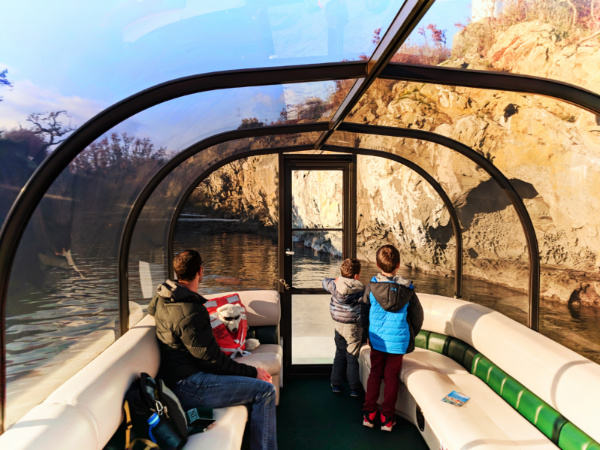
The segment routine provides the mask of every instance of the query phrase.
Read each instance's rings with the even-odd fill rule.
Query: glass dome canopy
[[[108,5],[86,5],[65,1],[55,3],[51,12],[41,5],[33,16],[16,4],[5,8],[0,25],[21,43],[39,42],[46,35],[52,47],[66,49],[53,57],[30,58],[19,54],[18,45],[3,49],[0,65],[0,125],[12,140],[11,130],[20,127],[32,132],[49,117],[30,114],[63,111],[71,115],[75,132],[60,146],[46,144],[44,163],[37,156],[2,154],[2,162],[18,159],[23,168],[22,178],[3,179],[1,184],[10,186],[12,195],[2,213],[3,226],[0,238],[0,272],[2,276],[2,320],[6,319],[7,286],[13,284],[13,261],[20,248],[19,240],[45,195],[54,202],[62,201],[53,184],[68,175],[65,169],[73,160],[114,127],[126,125],[135,116],[141,121],[129,129],[139,132],[143,126],[166,139],[165,158],[146,167],[148,183],[182,152],[182,148],[226,129],[233,130],[231,139],[243,139],[260,129],[266,134],[278,135],[279,129],[266,130],[276,121],[290,133],[319,132],[307,141],[313,148],[326,150],[328,144],[336,144],[336,128],[342,131],[358,102],[371,102],[383,109],[388,107],[385,96],[377,97],[376,86],[369,91],[377,77],[448,86],[458,77],[463,86],[555,96],[600,116],[599,95],[576,86],[502,74],[500,81],[460,68],[449,69],[388,63],[433,2],[429,1],[395,2],[391,0],[348,2],[306,0],[277,2],[231,1],[210,9],[201,1],[144,2],[124,1]],[[144,185],[132,187],[126,201],[112,203],[119,228],[110,232],[115,257],[118,253],[115,236],[131,240],[133,233],[141,232],[131,215]],[[294,104],[271,95],[302,84],[319,87],[303,99],[328,98],[329,106],[317,108],[319,115],[303,118]],[[201,99],[207,99],[231,116],[215,118],[214,126],[205,127],[201,114],[210,108]],[[237,119],[237,99],[250,103],[268,102],[268,114],[241,111]],[[116,291],[111,293],[120,317],[113,317],[126,330],[127,305]],[[230,154],[216,147],[204,153],[203,170]],[[193,160],[173,167],[172,179],[179,171],[186,174],[184,183],[193,183]],[[141,204],[141,212],[148,214],[169,186],[155,186],[157,200],[151,198],[147,209]],[[185,112],[187,136],[178,135],[176,112]],[[170,225],[171,216],[167,211],[158,226],[163,234]],[[113,261],[119,268],[118,276],[126,278],[127,263]],[[350,121],[375,124],[374,117],[354,117]],[[530,303],[539,302],[539,287],[530,290]],[[83,36],[76,46],[69,45],[71,33]],[[325,83],[335,87],[331,93],[322,87]],[[352,41],[348,40],[349,29],[356,32]],[[536,329],[536,317],[530,317],[531,326]],[[47,22],[58,32],[48,33]],[[386,126],[398,127],[389,117]],[[485,149],[475,147],[474,151],[485,155]],[[74,195],[67,200],[77,208]],[[540,279],[534,266],[531,277]],[[7,339],[2,334],[4,357]],[[168,109],[181,101],[182,108]],[[71,134],[67,131],[52,144]],[[179,198],[168,192],[167,199]],[[588,116],[586,126],[594,127]],[[6,372],[2,366],[3,386]]]

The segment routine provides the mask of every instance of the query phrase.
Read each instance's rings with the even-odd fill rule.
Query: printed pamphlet
[[[460,407],[470,399],[471,398],[461,393],[454,391],[452,391],[452,392],[445,396],[442,400],[444,402]]]

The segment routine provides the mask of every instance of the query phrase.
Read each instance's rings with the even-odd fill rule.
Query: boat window
[[[336,0],[276,0],[266,1],[230,0],[219,2],[196,0],[145,1],[133,0],[88,3],[66,0],[57,5],[44,4],[36,6],[35,15],[25,3],[14,2],[6,6],[0,19],[0,27],[15,45],[3,45],[0,72],[8,68],[8,77],[14,88],[3,93],[5,102],[0,115],[0,122],[10,128],[25,125],[28,114],[49,111],[68,111],[75,125],[79,126],[106,108],[129,96],[155,85],[186,76],[226,70],[358,60],[371,55],[375,47],[371,37],[375,29],[386,31],[404,1],[400,0],[374,0],[355,2]],[[33,58],[27,49],[41,42],[50,50]]]
[[[276,179],[277,175],[277,157],[273,155],[263,155],[235,161],[211,174],[211,168],[231,158],[248,153],[268,151],[272,148],[292,146],[314,145],[321,133],[312,132],[250,138],[228,141],[208,148],[192,156],[178,166],[163,179],[148,199],[135,226],[129,256],[129,299],[140,305],[144,311],[158,284],[168,277],[168,254],[170,232],[174,233],[173,253],[198,245],[208,250],[202,254],[208,265],[206,279],[202,286],[212,292],[222,292],[245,288],[272,289],[277,272],[265,274],[265,278],[255,279],[251,275],[225,271],[226,267],[234,263],[239,254],[233,252],[234,244],[223,250],[225,259],[221,260],[214,250],[229,239],[235,239],[239,246],[246,242],[239,236],[232,237],[233,230],[223,242],[214,225],[221,220],[234,221],[252,212],[248,211],[242,213],[238,201],[248,203],[243,196],[245,192],[260,198],[267,195],[266,203],[270,204],[268,198],[274,197],[274,203],[269,207],[267,227],[277,226],[277,203]],[[211,195],[218,195],[214,200],[219,206],[209,221],[201,220],[202,210],[193,203],[203,191],[204,202],[210,202]],[[265,246],[259,253],[276,252],[277,243],[273,244],[271,238],[277,234],[276,229],[262,236],[261,232],[257,238]],[[234,184],[239,190],[227,197],[226,190],[202,188],[214,182],[218,186]],[[258,183],[243,187],[234,183],[255,177]],[[224,283],[225,277],[241,280],[241,284],[237,285]],[[178,216],[177,227],[171,231],[171,221],[174,216]],[[231,170],[239,175],[235,180],[229,176]],[[247,267],[240,267],[236,270],[252,270]],[[247,234],[249,241],[252,233]],[[200,182],[200,189],[195,188]]]
[[[540,248],[541,268],[541,295],[540,332],[593,360],[599,360],[598,331],[593,325],[596,315],[593,307],[586,306],[594,297],[589,281],[597,256],[594,217],[587,213],[593,201],[593,186],[599,182],[593,155],[600,142],[594,132],[594,116],[586,111],[545,97],[471,89],[466,91],[447,87],[421,84],[419,89],[412,85],[408,91],[410,95],[390,106],[389,110],[404,127],[431,130],[470,145],[482,155],[493,155],[491,162],[502,171],[522,198],[532,220]],[[528,277],[527,246],[519,220],[505,193],[475,163],[462,164],[463,157],[442,150],[440,145],[413,140],[337,132],[332,143],[384,150],[391,149],[395,153],[417,162],[437,178],[455,204],[463,228],[465,275],[477,278],[494,278],[495,282],[503,286],[526,290]],[[463,297],[472,301],[483,303],[525,324],[528,308],[525,294],[505,292],[502,301],[496,301],[474,286],[473,280],[465,279]],[[456,106],[465,96],[471,100],[473,106],[446,110],[440,104],[450,97]],[[352,120],[358,122],[368,114],[373,122],[379,120],[369,108],[355,110]],[[505,118],[504,111],[509,104],[515,105],[516,114]],[[494,231],[494,237],[475,231],[481,226]],[[496,114],[474,104],[498,109]],[[430,257],[439,261],[440,254],[432,253]],[[432,101],[433,88],[439,96]],[[422,114],[411,116],[422,107]],[[491,221],[497,225],[485,227]],[[402,94],[394,90],[399,99]]]
[[[250,156],[227,164],[204,179],[194,190],[181,210],[174,236],[174,254],[189,248],[197,249],[201,253],[205,266],[204,278],[198,290],[204,294],[252,289],[273,289],[278,270],[277,251],[278,227],[278,193],[277,189],[278,155]],[[255,209],[257,198],[261,207]]]
[[[528,286],[528,258],[523,230],[509,198],[489,175],[472,161],[447,147],[421,140],[339,132],[333,135],[334,142],[353,142],[360,148],[388,152],[412,161],[436,179],[451,200],[456,210],[463,235],[464,274],[470,277],[483,278],[500,285],[511,286],[515,276],[501,270],[482,276],[481,271],[489,270],[489,265],[510,267],[522,265],[521,284],[511,287],[524,290],[508,296],[485,298],[478,285],[464,283],[463,298],[491,307],[522,323],[526,323],[529,308],[526,293]],[[359,195],[358,217],[363,225],[359,224],[358,237],[359,252],[370,254],[377,248],[382,237],[393,239],[401,251],[403,266],[425,272],[449,277],[448,282],[452,282],[455,249],[454,234],[448,212],[438,194],[414,172],[401,164],[382,158],[364,156],[358,159]],[[436,290],[428,293],[447,295],[446,283],[432,283]],[[484,231],[489,223],[503,223],[505,227],[495,226],[493,238]]]
[[[118,238],[134,188],[127,180],[134,180],[132,173],[118,167],[91,174],[74,170],[73,166],[65,170],[54,183],[35,210],[20,242],[11,273],[6,306],[7,415],[5,424],[13,423],[116,340],[119,334],[119,306],[116,282]],[[140,168],[139,177],[153,168],[150,161],[148,166]],[[104,155],[108,158],[116,156],[108,149]]]
[[[373,85],[368,97],[376,95],[390,100],[387,111],[380,112],[365,102],[354,109],[348,121],[361,124],[366,118],[372,122],[392,120],[396,126],[433,132],[456,140],[476,150],[494,164],[510,181],[524,202],[530,214],[540,247],[542,299],[546,302],[580,305],[593,304],[595,296],[588,287],[590,274],[596,270],[599,245],[596,230],[597,226],[596,215],[586,213],[600,208],[596,194],[600,179],[597,155],[600,151],[599,120],[594,114],[571,104],[544,96],[501,91],[386,80]],[[553,333],[549,323],[543,321],[540,332]],[[473,193],[486,187],[477,181],[472,187],[478,186]],[[541,314],[551,316],[551,308],[545,308]],[[581,348],[573,341],[571,347]],[[569,272],[568,281],[563,277]]]
[[[600,92],[600,74],[597,69],[598,35],[597,25],[598,21],[597,11],[587,1],[559,2],[549,0],[529,2],[518,0],[485,0],[474,2],[467,0],[460,0],[450,2],[436,1],[392,59],[393,62],[414,64],[435,65],[473,70],[503,72],[547,78],[576,85],[594,92]]]

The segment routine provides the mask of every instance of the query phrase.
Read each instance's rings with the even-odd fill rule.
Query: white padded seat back
[[[104,446],[98,440],[98,431],[96,421],[83,405],[58,404],[44,402],[33,409],[7,430],[0,438],[0,448],[8,450],[59,450],[63,449],[96,450]]]
[[[154,318],[148,315],[116,342],[49,396],[45,402],[71,404],[77,406],[82,405],[92,416],[97,425],[98,440],[103,446],[110,438],[121,422],[121,414],[115,413],[122,410],[124,394],[131,383],[141,372],[145,372],[154,377],[158,371],[160,357],[155,335]]]
[[[541,398],[596,441],[600,441],[600,371],[599,365],[538,333],[493,310],[461,300],[428,294],[418,294],[425,311],[425,319],[423,329],[455,337],[471,345],[506,372]]]
[[[205,298],[210,299],[224,296],[236,293],[238,294],[242,303],[246,307],[247,314],[248,326],[278,325],[281,317],[279,293],[273,290],[249,290],[247,291],[235,291],[224,293],[204,295]]]

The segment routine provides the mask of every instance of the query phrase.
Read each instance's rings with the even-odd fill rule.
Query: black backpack
[[[136,378],[125,393],[125,398],[123,407],[125,420],[105,448],[105,450],[135,450],[159,448],[165,450],[178,450],[186,443],[189,435],[205,431],[214,424],[213,412],[212,408],[194,408],[185,412],[176,396],[164,383],[161,379],[155,380],[146,373],[141,373],[140,377]]]
[[[188,434],[186,417],[179,401],[172,391],[166,387],[162,379],[155,380],[146,373],[142,373],[131,385],[126,392],[124,405],[126,421],[126,448],[134,448],[137,439],[147,445],[151,445],[148,441],[156,445],[153,447],[165,450],[173,450],[180,449],[187,441]],[[134,439],[127,430],[133,431]]]

